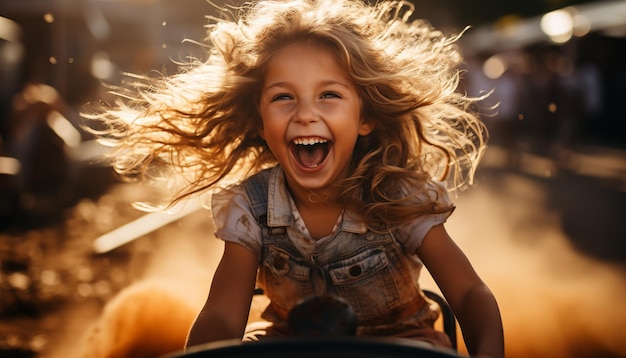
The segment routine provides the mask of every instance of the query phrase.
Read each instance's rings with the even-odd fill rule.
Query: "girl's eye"
[[[338,94],[334,92],[326,92],[322,94],[320,98],[340,98],[342,97]]]
[[[280,94],[273,96],[271,99],[272,102],[280,100],[287,100],[293,98],[290,95],[286,94]]]

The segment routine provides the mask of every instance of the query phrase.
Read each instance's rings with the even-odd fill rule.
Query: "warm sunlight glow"
[[[507,65],[504,59],[501,56],[495,55],[485,61],[483,65],[483,72],[488,78],[493,79],[497,79],[503,75],[507,68]]]
[[[109,55],[105,52],[100,51],[94,54],[92,58],[91,67],[91,72],[93,76],[99,79],[107,79],[111,77],[114,73],[114,65],[110,60]]]
[[[565,43],[573,36],[574,21],[569,12],[565,10],[558,10],[545,14],[541,19],[540,25],[543,32],[550,37],[551,40],[556,43]]]
[[[19,173],[21,167],[20,163],[17,159],[9,157],[0,157],[0,174],[2,174],[15,175]]]

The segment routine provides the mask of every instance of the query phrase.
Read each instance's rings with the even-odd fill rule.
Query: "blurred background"
[[[451,35],[470,27],[459,42],[465,58],[461,90],[477,96],[494,91],[480,106],[491,135],[490,145],[477,175],[475,187],[458,195],[455,215],[450,219],[448,228],[500,300],[509,357],[626,357],[626,271],[626,85],[626,1],[589,1],[539,0],[512,2],[489,0],[414,0],[416,15]],[[187,322],[202,302],[221,251],[220,243],[213,239],[209,212],[193,207],[169,216],[144,215],[129,204],[149,194],[143,188],[118,181],[108,167],[96,160],[103,150],[82,128],[79,113],[85,104],[109,99],[103,84],[121,84],[125,74],[177,73],[175,61],[206,57],[200,45],[205,35],[206,15],[217,15],[215,7],[205,0],[0,0],[0,356],[18,357],[102,356],[114,343],[87,335],[93,325],[100,325],[119,299],[143,284],[144,290],[173,298],[166,310],[175,310],[181,291],[188,309],[180,318],[160,317],[162,323],[178,319]],[[124,315],[126,325],[134,325],[132,315]],[[425,276],[423,285],[437,287]]]

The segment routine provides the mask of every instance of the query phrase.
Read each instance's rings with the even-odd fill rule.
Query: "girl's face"
[[[303,190],[308,191],[329,188],[348,175],[349,165],[358,135],[368,135],[372,128],[361,116],[361,101],[351,80],[327,48],[317,45],[297,43],[278,50],[269,62],[260,101],[260,111],[263,127],[260,133],[285,172],[291,191]]]

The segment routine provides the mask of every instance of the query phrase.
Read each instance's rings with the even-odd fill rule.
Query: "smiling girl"
[[[209,28],[210,56],[206,62],[191,63],[181,74],[150,83],[137,99],[89,116],[107,124],[104,135],[118,146],[112,157],[119,173],[130,176],[170,175],[165,166],[186,177],[188,184],[171,202],[220,187],[230,177],[238,177],[237,183],[214,191],[211,204],[218,237],[225,241],[225,248],[206,301],[189,332],[187,346],[235,338],[244,340],[289,335],[287,316],[297,302],[312,295],[333,294],[348,302],[358,317],[357,335],[411,338],[449,347],[448,337],[432,328],[438,313],[432,311],[417,282],[423,265],[429,270],[457,317],[471,355],[498,357],[504,355],[502,326],[496,299],[443,227],[454,208],[447,191],[469,185],[485,145],[486,128],[468,109],[475,100],[456,92],[461,58],[452,39],[421,21],[409,21],[413,6],[408,2],[384,1],[371,6],[355,0],[288,0],[280,1],[259,1],[241,9],[241,17],[232,21],[218,20]],[[263,314],[264,324],[246,327],[255,288],[261,287],[271,302]]]

